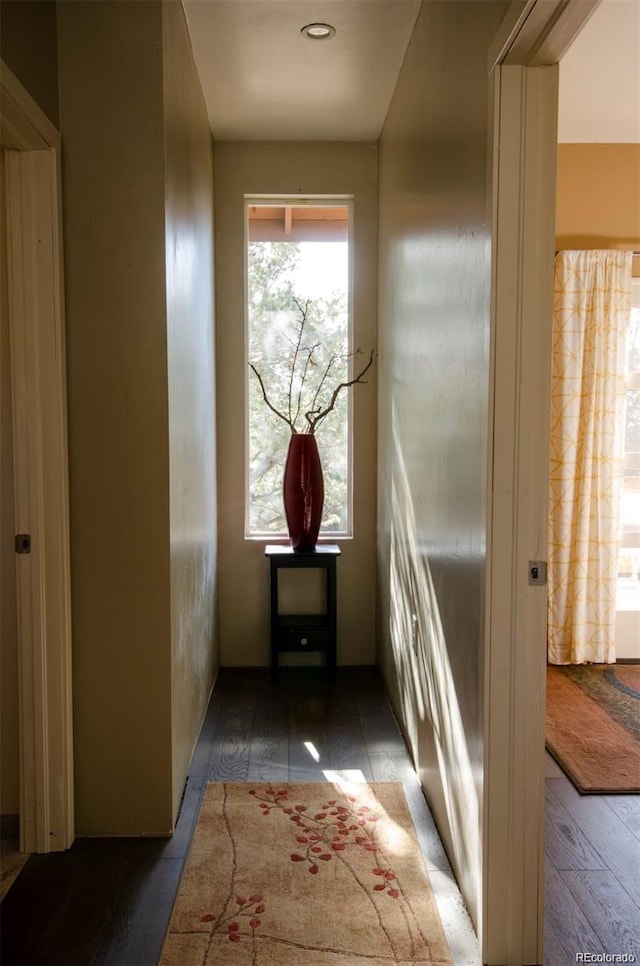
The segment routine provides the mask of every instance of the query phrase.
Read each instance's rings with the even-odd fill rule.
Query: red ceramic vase
[[[291,543],[294,551],[307,551],[315,549],[322,517],[324,497],[323,475],[315,435],[294,433],[290,438],[283,480],[283,496],[285,512]]]

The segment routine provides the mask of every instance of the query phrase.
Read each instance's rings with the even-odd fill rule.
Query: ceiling
[[[205,97],[213,135],[217,141],[307,140],[374,141],[379,137],[420,5],[420,0],[183,0],[196,62]],[[640,0],[603,0],[562,60],[560,68],[559,141],[640,142]],[[332,23],[337,34],[329,40],[310,41],[299,32],[304,25],[316,21]]]
[[[212,130],[216,140],[351,140],[376,141],[380,133],[420,5],[419,0],[183,0],[199,76],[203,87]],[[299,32],[304,25],[318,21],[331,23],[336,29],[335,38],[311,41]]]
[[[603,0],[560,62],[558,138],[560,142],[596,142],[611,143],[640,142],[640,0]]]

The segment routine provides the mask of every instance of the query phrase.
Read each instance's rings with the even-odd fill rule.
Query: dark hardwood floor
[[[1,931],[0,962],[6,966],[44,966],[103,964],[111,966],[145,966],[158,960],[206,781],[326,780],[325,771],[349,771],[363,779],[402,781],[456,966],[478,966],[480,960],[473,930],[376,669],[370,668],[340,668],[333,684],[320,669],[283,669],[279,681],[271,684],[267,670],[221,669],[193,758],[176,831],[171,839],[79,839],[68,853],[31,856],[0,907]],[[545,963],[549,966],[570,966],[579,952],[634,952],[639,963],[640,796],[580,797],[549,758],[548,792]]]
[[[577,962],[576,954],[608,955],[633,955],[631,962],[640,962],[640,795],[581,795],[551,757],[547,754],[546,807],[545,907],[545,965],[562,966]],[[594,962],[615,962],[615,959],[599,959]]]

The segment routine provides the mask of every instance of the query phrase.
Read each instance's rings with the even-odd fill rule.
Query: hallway
[[[172,839],[79,839],[68,853],[32,856],[1,906],[2,942],[0,961],[6,966],[87,966],[91,963],[113,966],[143,966],[157,962],[206,781],[303,781],[326,780],[323,770],[358,770],[363,780],[402,781],[446,933],[456,964],[474,966],[480,963],[476,938],[387,699],[376,667],[339,668],[333,685],[315,669],[284,669],[275,685],[270,683],[267,669],[221,669],[192,762],[176,831]],[[320,758],[315,762],[310,746]]]
[[[277,684],[270,683],[267,669],[221,669],[191,765],[177,828],[173,838],[78,839],[69,852],[32,856],[0,907],[2,938],[0,961],[6,966],[89,966],[152,966],[157,963],[197,815],[201,795],[206,781],[325,781],[324,770],[357,770],[364,780],[402,781],[456,966],[479,966],[477,940],[388,702],[378,670],[372,667],[342,667],[333,685],[315,669],[283,669]],[[571,966],[577,952],[633,952],[640,958],[639,916],[631,896],[640,894],[640,798],[636,796],[580,796],[547,754],[545,966]]]

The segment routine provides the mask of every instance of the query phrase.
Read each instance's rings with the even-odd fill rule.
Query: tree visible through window
[[[301,203],[250,201],[247,205],[247,291],[248,359],[259,369],[270,398],[278,409],[285,411],[292,377],[291,364],[303,309],[305,317],[303,347],[306,351],[318,344],[307,372],[308,381],[318,383],[324,361],[334,356],[330,385],[348,378],[350,349],[349,301],[349,205],[324,202]],[[248,462],[247,536],[279,536],[287,533],[282,500],[282,479],[290,433],[286,424],[266,408],[258,380],[248,373]],[[344,392],[316,434],[324,474],[325,500],[321,533],[347,535],[350,531],[349,397]],[[295,428],[303,431],[303,418]],[[321,391],[318,402],[326,401]]]

